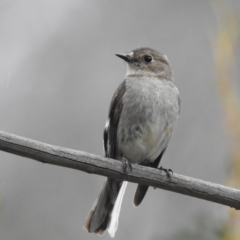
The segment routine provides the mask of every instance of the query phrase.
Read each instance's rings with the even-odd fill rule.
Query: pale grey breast
[[[123,100],[123,107],[118,126],[117,139],[118,137],[118,151],[119,157],[122,155],[126,157],[130,162],[139,164],[146,160],[154,161],[167,146],[175,126],[179,113],[179,102],[178,104],[179,93],[173,82],[152,77],[142,77],[127,77],[126,82],[126,91]]]

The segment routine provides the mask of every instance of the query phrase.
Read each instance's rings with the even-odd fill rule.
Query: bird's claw
[[[164,171],[166,174],[168,178],[171,178],[171,174],[173,175],[173,171],[171,169],[166,169],[166,168],[164,168],[162,166],[159,168],[160,169],[160,171]],[[170,173],[172,173],[170,174]]]
[[[124,157],[122,157],[123,168],[123,172],[126,174],[130,173],[132,170],[132,166],[128,159],[127,159]]]

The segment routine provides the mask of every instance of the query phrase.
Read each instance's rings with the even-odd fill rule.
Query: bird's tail
[[[115,237],[114,236],[118,226],[118,220],[121,207],[121,205],[123,197],[127,184],[127,182],[120,183],[121,186],[118,191],[117,197],[115,203],[112,203],[109,192],[108,181],[106,181],[102,190],[99,196],[95,202],[90,212],[87,217],[84,225],[84,229],[88,231],[90,233],[95,233],[101,235],[105,232],[106,228],[108,231],[111,237]]]

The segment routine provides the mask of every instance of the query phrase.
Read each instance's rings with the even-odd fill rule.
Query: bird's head
[[[150,76],[157,77],[168,80],[173,81],[173,75],[170,64],[166,55],[162,54],[157,51],[150,48],[139,48],[134,50],[127,54],[117,54],[115,55],[121,58],[127,62],[127,72],[126,76],[140,76],[145,75]]]

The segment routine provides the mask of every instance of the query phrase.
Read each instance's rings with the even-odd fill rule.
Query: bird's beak
[[[121,58],[127,62],[131,62],[132,61],[132,57],[127,54],[114,54],[117,56]]]

